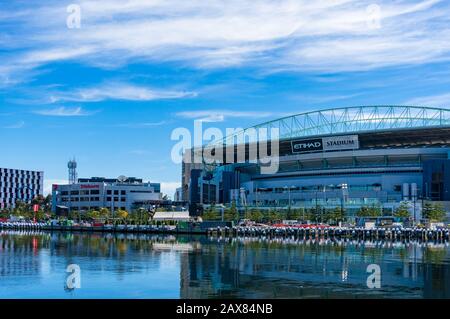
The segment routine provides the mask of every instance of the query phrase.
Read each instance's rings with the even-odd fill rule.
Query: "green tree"
[[[290,209],[288,212],[287,219],[294,220],[298,220],[301,218],[301,214],[302,215],[300,210],[298,209]]]
[[[31,202],[31,206],[35,205],[39,205],[39,209],[41,209],[46,213],[50,213],[51,211],[52,196],[50,194],[45,197],[42,195],[37,195]]]
[[[306,215],[308,220],[312,222],[316,222],[320,221],[322,210],[323,209],[319,206],[317,206],[317,208],[315,207],[308,209]]]
[[[233,220],[237,222],[238,220],[239,222],[240,216],[239,211],[236,206],[236,202],[234,201],[233,201],[230,209],[230,213],[232,217]]]
[[[268,222],[274,223],[281,220],[282,218],[281,214],[276,210],[272,209],[271,209],[267,211],[265,218]]]
[[[81,216],[79,211],[77,210],[71,210],[68,215],[69,219],[74,220],[80,221],[81,220]]]
[[[99,214],[99,218],[103,218],[107,221],[110,217],[110,210],[104,207],[102,207],[101,209],[100,207]]]
[[[250,219],[256,222],[261,222],[264,216],[260,210],[256,209],[252,209],[250,215],[251,218]]]
[[[370,207],[362,206],[358,211],[356,215],[359,217],[377,217],[382,215],[381,209],[378,207],[374,206]]]
[[[117,218],[118,218],[123,222],[127,223],[127,222],[129,215],[128,211],[127,211],[123,209],[118,209],[117,212]]]
[[[0,210],[0,218],[2,218],[6,219],[10,217],[10,211],[7,209],[4,209]]]
[[[219,220],[220,218],[220,217],[215,207],[213,206],[209,206],[204,212],[202,216],[203,220]]]
[[[431,202],[427,202],[423,205],[422,212],[422,217],[425,218],[429,218],[429,217],[432,213],[433,208],[433,204]]]
[[[34,216],[36,219],[36,221],[41,221],[45,219],[46,218],[46,214],[44,210],[43,209],[39,209],[34,215]]]
[[[444,220],[446,216],[446,212],[442,205],[438,203],[434,204],[428,203],[424,205],[423,216],[431,221],[436,222],[440,222]]]
[[[87,213],[87,217],[91,219],[98,219],[100,216],[100,212],[96,210],[89,210]]]
[[[402,201],[397,209],[395,210],[394,215],[395,217],[404,218],[410,217],[409,208],[409,203],[406,201]]]
[[[31,211],[29,205],[22,201],[18,200],[17,200],[15,204],[15,208],[12,211],[12,215],[18,217],[22,217],[28,219],[30,219],[32,216]]]
[[[330,221],[333,223],[337,224],[345,219],[345,214],[342,208],[340,207],[335,207],[334,209],[330,210],[327,211],[325,215],[326,216],[326,220],[327,222]]]

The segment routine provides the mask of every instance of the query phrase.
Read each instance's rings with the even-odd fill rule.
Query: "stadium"
[[[384,214],[394,211],[402,201],[407,201],[412,205],[411,214],[418,218],[425,201],[440,202],[449,212],[450,194],[450,111],[445,109],[414,106],[359,106],[319,110],[285,117],[251,127],[235,134],[244,137],[249,130],[264,128],[279,128],[278,153],[279,168],[275,174],[261,174],[261,165],[250,154],[251,142],[244,143],[246,156],[243,162],[227,162],[226,157],[220,163],[206,164],[204,149],[212,145],[203,146],[203,163],[183,163],[182,174],[183,198],[191,204],[191,214],[198,214],[198,207],[221,204],[229,205],[234,201],[238,207],[257,207],[261,209],[278,208],[302,208],[321,207],[329,209],[341,206],[350,218],[362,207],[375,206],[383,209]],[[229,144],[238,136],[229,136],[212,147],[223,147],[224,154],[240,146]],[[274,141],[268,141],[270,147]]]

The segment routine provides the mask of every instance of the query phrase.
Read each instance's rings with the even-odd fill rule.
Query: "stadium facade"
[[[450,111],[445,109],[411,106],[360,106],[329,109],[299,114],[264,123],[241,131],[212,146],[208,145],[190,152],[202,152],[202,163],[183,163],[182,174],[183,199],[190,200],[192,214],[196,214],[198,206],[217,204],[229,204],[234,201],[240,206],[266,208],[279,207],[308,208],[319,207],[328,208],[343,207],[350,216],[363,206],[377,206],[391,212],[404,200],[412,202],[414,214],[419,213],[422,201],[438,201],[448,206],[450,202]],[[269,141],[269,154],[274,142],[278,145],[277,159],[279,164],[277,173],[263,174],[257,159],[251,157],[251,142],[244,143],[245,161],[227,162],[225,155],[222,161],[210,164],[205,155],[205,147],[223,148],[223,154],[240,148],[231,142],[236,140],[247,141],[245,135],[253,129],[276,128],[280,131],[277,141]]]

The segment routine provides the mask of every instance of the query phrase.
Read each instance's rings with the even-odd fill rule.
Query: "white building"
[[[44,173],[41,171],[34,171],[14,169],[0,168],[0,209],[7,208],[14,208],[17,200],[19,200],[28,203],[37,196],[43,194],[43,183]]]
[[[157,183],[143,182],[142,179],[132,178],[107,179],[105,178],[94,177],[89,179],[81,178],[76,184],[57,185],[53,185],[52,192],[53,196],[52,209],[55,212],[62,209],[69,211],[76,210],[81,212],[91,210],[97,210],[101,208],[107,208],[113,211],[119,209],[124,209],[128,211],[142,207],[148,209],[152,205],[159,204],[162,200],[162,195],[160,192],[160,185]]]

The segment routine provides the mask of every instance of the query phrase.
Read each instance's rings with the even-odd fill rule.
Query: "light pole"
[[[288,191],[288,210],[290,213],[291,207],[291,187],[285,186],[284,189]]]
[[[348,184],[344,183],[342,184],[341,185],[342,194],[341,205],[341,210],[343,215],[345,216],[345,203],[348,197]]]
[[[326,202],[327,204],[326,197],[326,185],[322,185],[323,199],[323,204],[324,204],[321,210],[321,216],[320,221],[322,225],[323,222],[323,213],[325,208]]]
[[[255,204],[257,208],[258,206],[258,188],[256,182],[255,184]]]
[[[416,210],[417,192],[417,184],[413,183],[412,185],[411,183],[411,192],[414,208],[413,206],[413,210],[414,224],[416,224]]]

